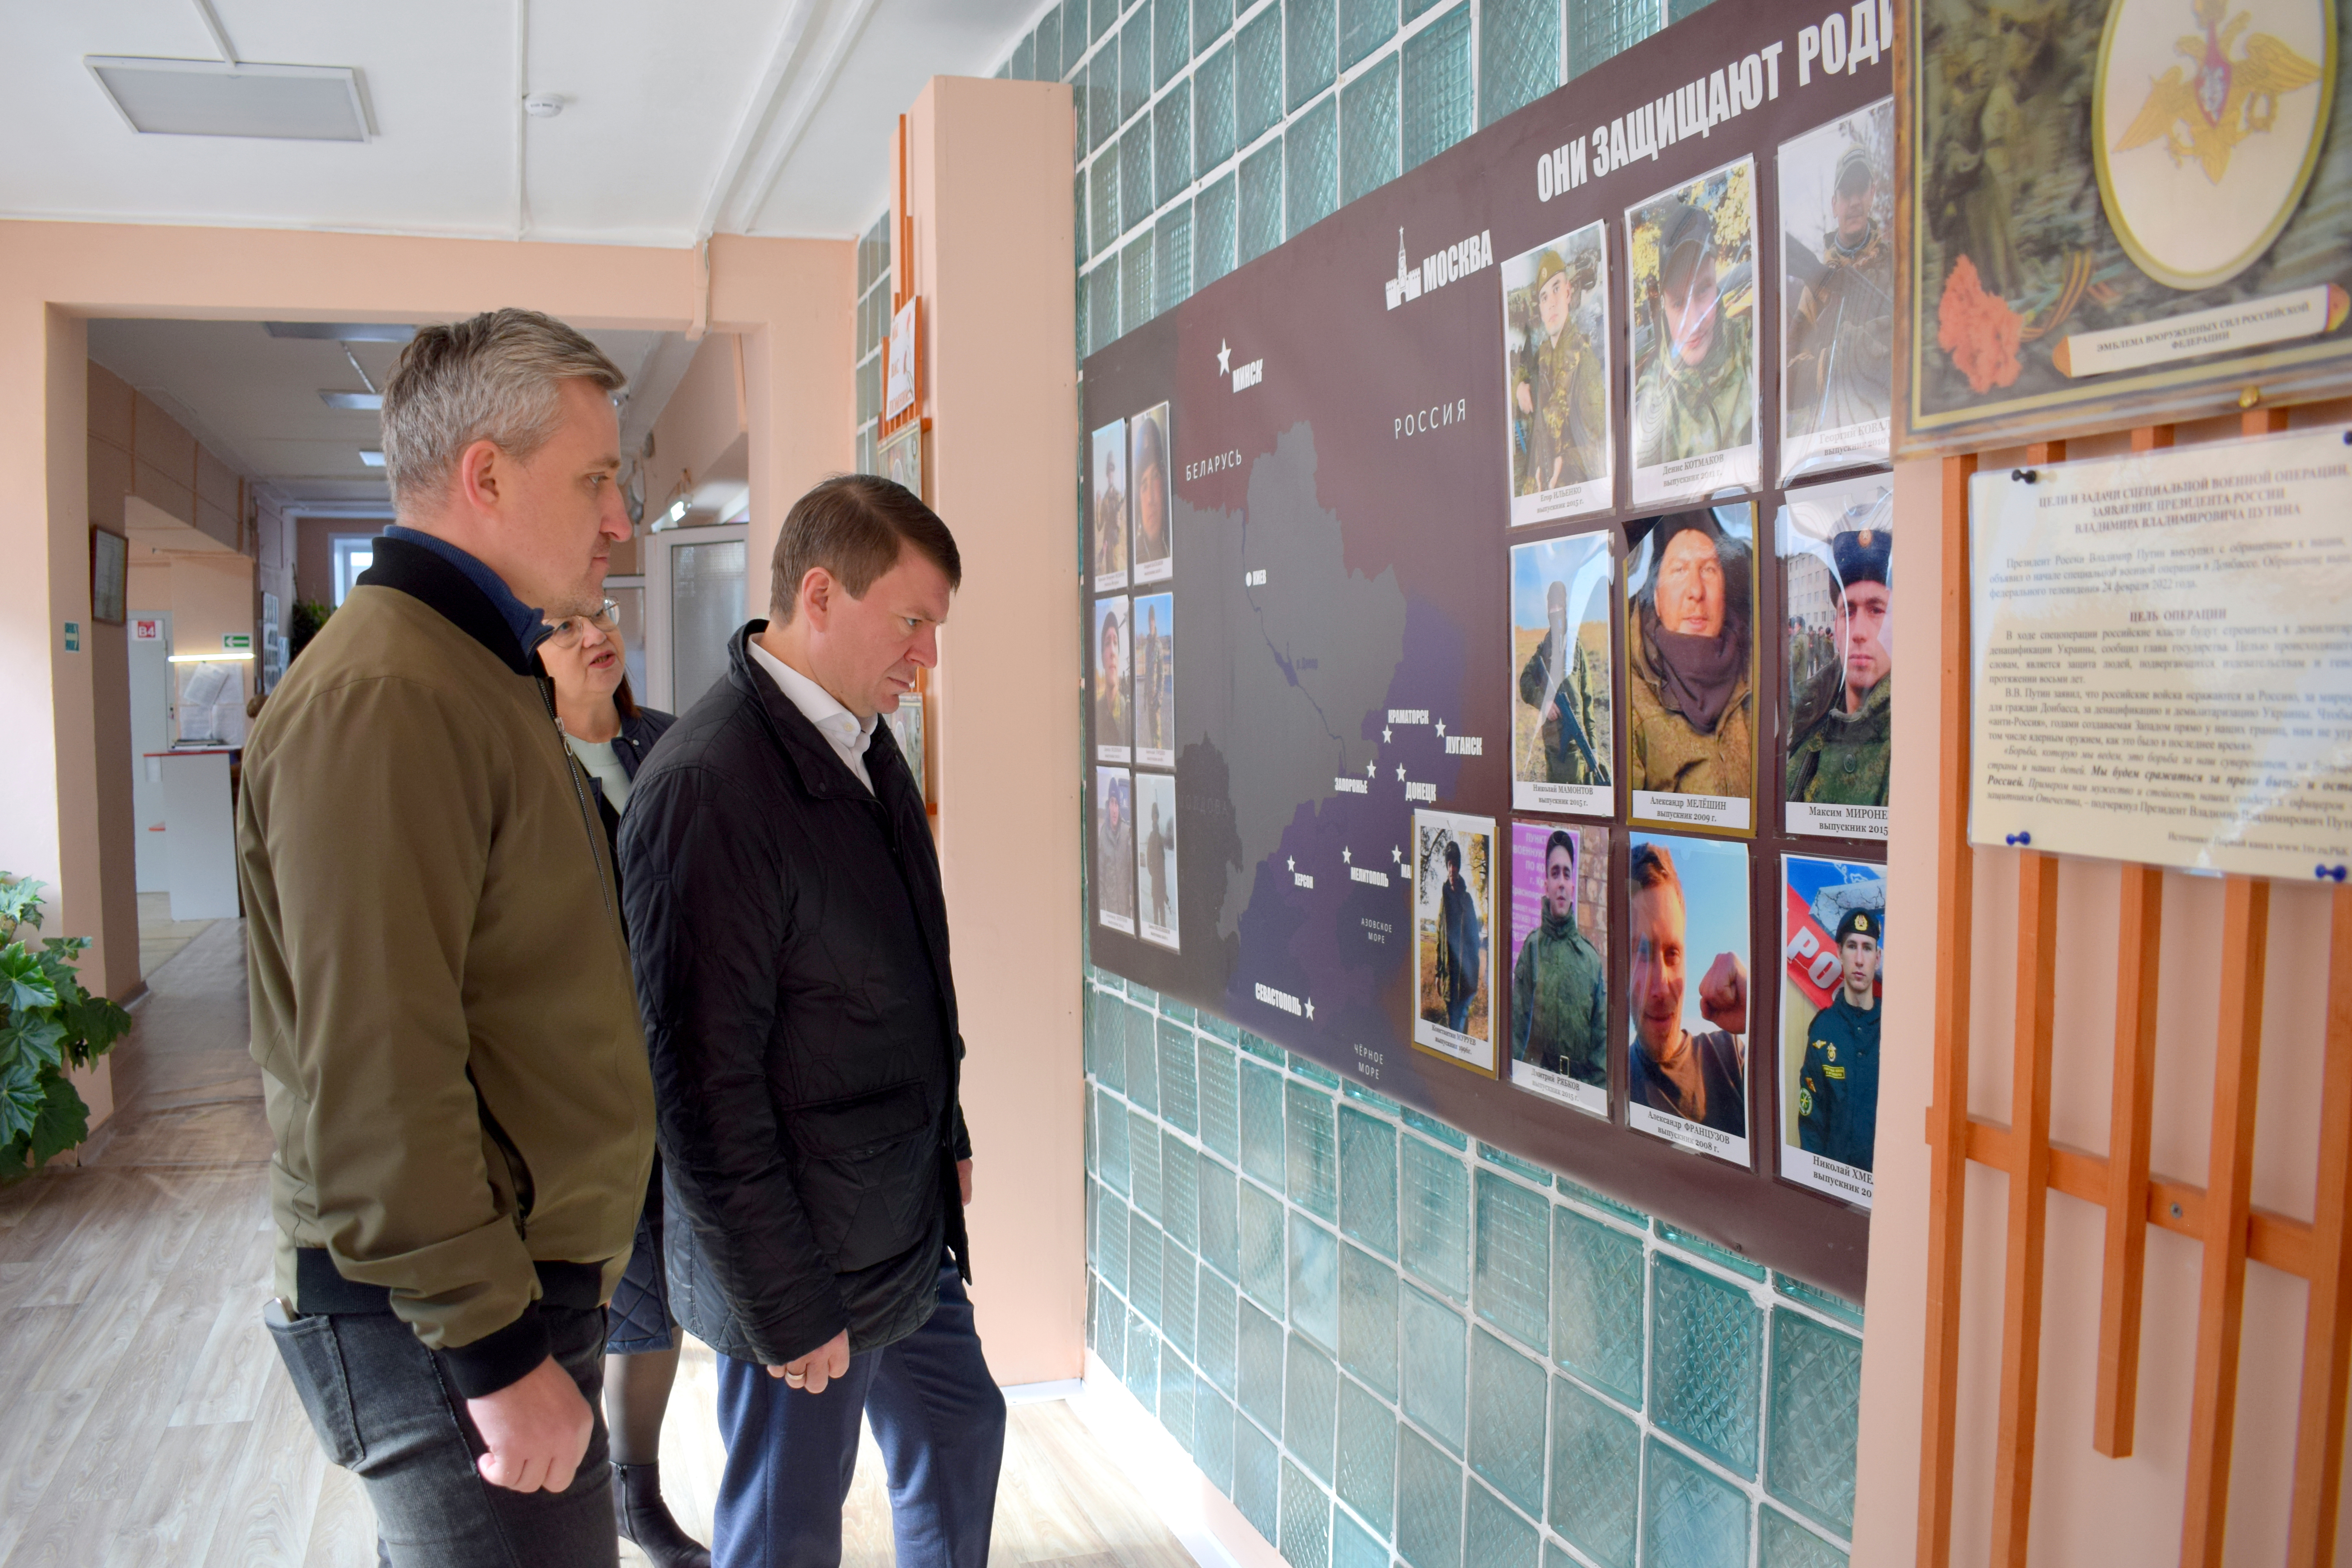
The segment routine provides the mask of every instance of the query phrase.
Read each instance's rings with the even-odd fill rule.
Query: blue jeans
[[[1475,993],[1448,1005],[1448,1026],[1455,1032],[1465,1032],[1468,1014]]]
[[[595,1419],[590,1443],[572,1486],[562,1493],[513,1491],[484,1481],[475,1465],[485,1447],[453,1382],[408,1324],[388,1312],[301,1316],[282,1323],[270,1313],[269,1331],[328,1458],[362,1479],[378,1524],[380,1561],[399,1568],[583,1568],[618,1563],[601,1386],[605,1313],[541,1305],[539,1311],[551,1331],[553,1356],[579,1386]]]
[[[862,1417],[870,1422],[887,1469],[899,1568],[986,1568],[1005,1426],[1005,1405],[984,1362],[968,1296],[951,1261],[940,1270],[939,1307],[914,1335],[879,1350],[854,1354],[847,1373],[816,1395],[793,1388],[752,1363],[719,1356],[718,1412],[727,1456],[714,1513],[713,1568],[836,1568],[842,1553],[841,1511],[853,1479]]]

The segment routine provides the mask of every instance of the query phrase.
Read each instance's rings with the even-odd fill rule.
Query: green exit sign
[[[249,651],[252,646],[252,639],[250,634],[223,634],[222,644],[224,651]]]

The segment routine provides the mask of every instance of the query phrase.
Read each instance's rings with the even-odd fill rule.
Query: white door
[[[736,524],[667,531],[648,536],[645,545],[646,702],[656,709],[682,714],[726,675],[728,637],[745,621],[749,576],[747,526]]]
[[[153,755],[171,747],[173,669],[167,659],[172,648],[171,613],[132,610],[126,616],[131,716],[136,885],[138,892],[168,892],[170,882],[164,837],[165,810],[162,757]]]

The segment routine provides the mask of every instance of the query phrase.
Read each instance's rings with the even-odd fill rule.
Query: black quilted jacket
[[[750,656],[746,640],[767,625],[755,619],[731,637],[729,675],[677,722],[635,779],[620,837],[627,928],[655,1082],[667,1208],[666,1258],[672,1310],[688,1330],[726,1355],[772,1365],[809,1353],[846,1328],[853,1352],[882,1347],[913,1332],[932,1312],[944,1248],[971,1278],[954,1162],[969,1153],[958,1100],[961,1045],[939,866],[922,804],[887,725],[878,725],[866,754],[871,794]]]

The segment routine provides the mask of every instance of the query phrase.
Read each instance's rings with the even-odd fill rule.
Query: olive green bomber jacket
[[[246,749],[237,826],[238,865],[247,914],[252,1043],[278,1146],[271,1169],[279,1292],[299,1305],[297,1251],[320,1247],[345,1281],[387,1289],[392,1308],[447,1360],[464,1394],[490,1393],[543,1360],[548,1336],[536,1313],[541,1262],[599,1265],[607,1298],[625,1263],[653,1154],[651,1086],[607,845],[588,793],[513,632],[457,567],[415,545],[379,540],[376,565],[294,665],[265,708]]]

